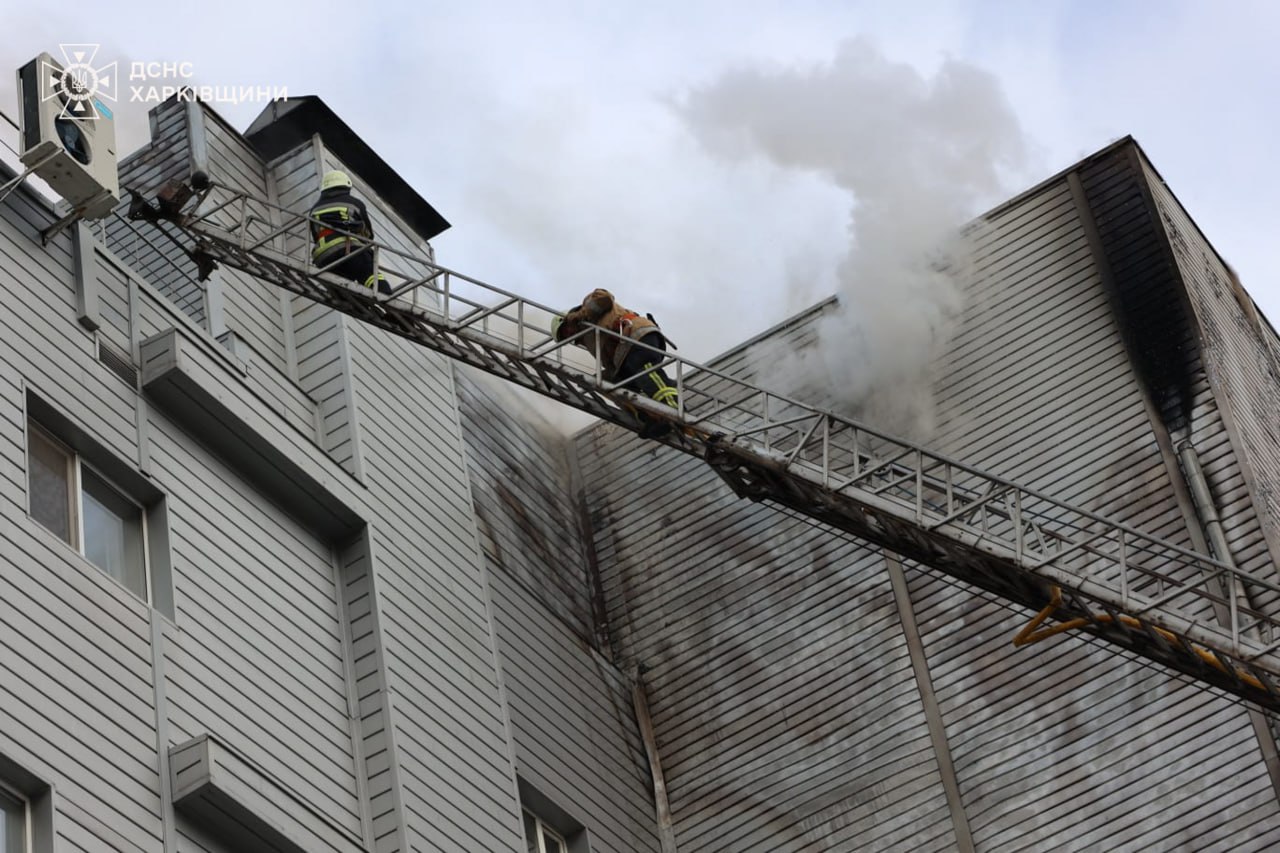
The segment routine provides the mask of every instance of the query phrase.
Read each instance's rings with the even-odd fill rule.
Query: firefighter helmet
[[[339,170],[333,170],[326,173],[323,177],[321,187],[322,191],[338,187],[352,188],[352,179],[344,172]]]

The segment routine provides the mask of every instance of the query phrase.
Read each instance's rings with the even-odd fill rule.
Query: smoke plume
[[[676,107],[700,142],[713,155],[737,162],[762,157],[783,169],[820,174],[851,196],[848,251],[836,270],[838,303],[817,322],[817,344],[797,350],[775,341],[757,350],[757,381],[782,393],[818,402],[887,429],[923,439],[932,425],[932,372],[958,317],[975,228],[961,229],[966,220],[1004,195],[1005,178],[1023,166],[1026,153],[1020,128],[993,75],[951,59],[928,78],[908,65],[890,62],[866,39],[844,41],[832,62],[805,69],[739,69],[690,94]]]

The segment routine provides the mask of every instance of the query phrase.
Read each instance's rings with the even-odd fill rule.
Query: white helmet
[[[338,170],[331,170],[324,174],[321,185],[322,191],[337,187],[351,188],[353,184],[351,179],[345,172]]]

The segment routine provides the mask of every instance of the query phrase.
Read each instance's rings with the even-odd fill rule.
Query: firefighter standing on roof
[[[390,293],[390,286],[380,271],[375,273],[376,249],[372,244],[372,224],[364,202],[352,195],[352,179],[345,173],[337,170],[328,172],[323,176],[320,196],[309,212],[313,244],[312,258],[316,268],[331,272],[371,289],[376,279],[379,293]]]
[[[668,343],[651,315],[643,316],[618,304],[610,292],[603,289],[596,289],[586,296],[581,305],[552,320],[552,330],[555,340],[562,341],[576,335],[590,325],[599,326],[617,334],[588,333],[576,339],[575,343],[599,356],[602,376],[609,382],[625,381],[625,387],[673,408],[678,407],[677,389],[660,365]],[[643,437],[656,437],[667,434],[671,424],[640,412]],[[640,342],[644,346],[635,346],[632,342]]]

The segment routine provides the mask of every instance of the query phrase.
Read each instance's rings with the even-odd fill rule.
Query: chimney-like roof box
[[[424,199],[317,96],[300,96],[271,102],[253,122],[243,136],[266,162],[298,147],[318,133],[326,147],[362,178],[423,240],[430,240],[450,227],[450,223]]]

